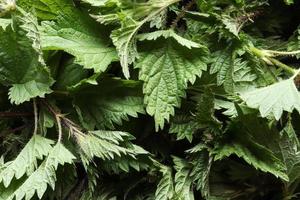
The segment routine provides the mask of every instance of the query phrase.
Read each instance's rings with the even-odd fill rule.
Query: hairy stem
[[[285,64],[274,58],[272,58],[272,54],[267,51],[258,49],[259,48],[254,47],[250,47],[249,49],[251,53],[255,54],[258,57],[264,61],[269,65],[273,65],[278,67],[282,69],[288,73],[292,75],[294,75],[296,72],[296,70],[289,66]]]
[[[80,127],[75,123],[69,119],[67,118],[62,114],[54,109],[46,100],[42,100],[42,102],[53,115],[55,118],[57,123],[58,131],[58,142],[60,142],[62,138],[62,124],[67,128],[69,129],[70,133],[76,137],[81,136],[82,136],[86,135],[82,132]]]
[[[296,73],[296,70],[283,63],[276,59],[272,58],[268,58],[273,64],[274,65],[284,70],[290,74],[293,75]]]
[[[280,55],[285,56],[285,55],[288,56],[292,56],[296,54],[300,54],[300,50],[294,51],[281,51],[267,50],[263,50],[267,53],[272,54],[275,56],[282,56]]]

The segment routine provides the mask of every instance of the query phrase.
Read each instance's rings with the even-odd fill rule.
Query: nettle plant
[[[0,200],[38,199],[123,200],[190,200],[199,199],[216,200],[299,199],[300,185],[300,143],[298,138],[300,115],[299,75],[300,41],[300,3],[292,0],[133,0],[0,0],[0,7],[0,128]]]

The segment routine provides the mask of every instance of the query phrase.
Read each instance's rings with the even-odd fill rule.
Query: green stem
[[[283,63],[276,59],[272,58],[268,58],[268,60],[270,60],[273,64],[274,65],[278,67],[279,67],[292,75],[294,75],[296,72],[296,70]]]
[[[266,52],[272,54],[274,54],[274,56],[281,56],[279,55],[286,56],[292,56],[296,54],[300,54],[300,50],[294,51],[282,51],[268,50],[263,50]]]
[[[261,59],[267,63],[267,64],[276,66],[284,70],[290,74],[293,75],[296,73],[296,70],[283,63],[278,60],[271,57],[271,54],[268,53],[255,47],[249,47],[250,52],[251,52]]]

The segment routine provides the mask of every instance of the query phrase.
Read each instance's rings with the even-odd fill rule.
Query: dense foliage
[[[203,199],[212,200],[288,200],[300,198],[300,144],[299,140],[300,126],[300,95],[298,89],[300,85],[300,3],[293,0],[80,0],[0,0],[0,200],[42,199],[93,200],[185,200]]]

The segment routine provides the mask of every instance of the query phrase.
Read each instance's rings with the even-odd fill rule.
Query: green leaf
[[[186,47],[190,49],[193,48],[205,48],[204,46],[200,44],[187,39],[175,33],[173,29],[170,29],[166,30],[161,30],[149,33],[146,33],[138,35],[138,39],[141,41],[146,40],[156,40],[160,37],[164,37],[165,39],[169,38],[173,38],[179,44]]]
[[[9,162],[5,164],[5,168],[2,170],[0,170],[0,182],[3,182],[4,186],[7,187],[9,186],[13,178],[20,179],[24,174],[30,175],[34,172],[37,167],[37,160],[40,160],[47,156],[51,149],[51,146],[54,142],[50,140],[45,138],[38,135],[34,135],[14,160]]]
[[[63,67],[59,74],[58,74],[55,86],[60,90],[65,90],[78,84],[83,80],[88,77],[88,70],[82,68],[84,67],[72,62],[68,62]]]
[[[300,113],[300,96],[293,79],[288,79],[263,88],[256,89],[252,91],[241,94],[241,97],[246,103],[249,107],[259,109],[260,113],[262,117],[274,116],[276,120],[279,120],[283,112],[284,111],[291,112],[295,109]]]
[[[50,86],[54,83],[47,68],[46,67],[42,57],[42,52],[40,46],[40,36],[37,27],[37,19],[31,14],[22,12],[22,16],[17,16],[14,21],[14,27],[9,27],[4,31],[0,29],[0,51],[3,52],[0,56],[0,71],[1,69],[0,81],[7,85],[11,85],[9,97],[12,103],[19,104],[38,96],[43,98],[45,94],[51,93]]]
[[[116,61],[117,57],[115,49],[109,46],[109,40],[104,31],[103,32],[103,27],[100,26],[89,17],[77,10],[73,10],[72,14],[68,13],[64,13],[62,9],[62,12],[57,18],[57,22],[49,21],[43,21],[40,29],[42,33],[41,37],[42,39],[42,46],[44,50],[63,50],[72,55],[75,56],[75,62],[82,65],[87,69],[92,69],[96,72],[104,72],[112,61]]]
[[[193,180],[191,176],[190,175],[190,166],[185,160],[175,157],[173,157],[173,161],[175,165],[174,167],[176,171],[174,182],[175,182],[175,188],[176,198],[180,200],[194,200],[193,188],[192,187]]]
[[[211,132],[217,134],[221,132],[222,123],[214,116],[214,105],[215,107],[214,99],[215,101],[214,96],[211,91],[205,91],[197,100],[196,112],[195,115],[194,120],[198,125],[199,128],[206,128]]]
[[[145,95],[144,101],[147,106],[146,108],[148,113],[152,116],[154,116],[156,129],[163,128],[165,119],[169,122],[170,115],[174,115],[174,107],[179,107],[181,102],[181,98],[185,96],[185,90],[187,87],[188,82],[194,83],[197,76],[200,77],[207,67],[206,62],[206,58],[207,52],[202,49],[193,49],[189,50],[179,45],[172,40],[168,39],[169,40],[159,40],[152,44],[146,43],[146,47],[137,63],[136,68],[140,68],[139,78],[144,81],[143,91]]]
[[[126,79],[130,77],[128,65],[132,64],[138,56],[138,54],[136,44],[136,40],[135,36],[137,32],[140,27],[136,22],[131,21],[126,23],[126,26],[124,25],[119,29],[113,31],[111,35],[111,37],[115,46],[118,51],[118,55],[119,55],[123,73]]]
[[[300,146],[299,141],[295,132],[292,126],[291,122],[288,122],[284,129],[281,132],[281,137],[279,141],[280,151],[282,155],[283,159],[284,162],[287,168],[287,173],[289,177],[289,182],[286,184],[290,185],[300,177],[299,175],[300,169]]]
[[[137,117],[139,113],[145,113],[144,109],[143,100],[141,92],[141,85],[139,82],[117,79],[105,79],[101,81],[99,86],[92,86],[88,88],[84,88],[78,91],[74,95],[74,104],[76,107],[79,115],[82,116],[81,121],[89,128],[93,129],[95,126],[100,129],[104,129],[106,127],[113,129],[115,124],[122,125],[122,120],[128,120],[130,115],[132,117]]]
[[[237,37],[239,37],[240,26],[236,20],[228,16],[222,16],[222,21],[225,26],[226,29],[231,33]]]
[[[157,186],[157,188],[155,194],[155,199],[158,200],[168,200],[173,198],[174,197],[174,186],[173,182],[172,169],[166,166],[161,166],[160,171],[162,173],[162,177]]]
[[[6,19],[0,18],[0,27],[4,30],[10,25],[12,24],[12,20],[10,19]]]
[[[30,175],[7,199],[11,200],[15,198],[16,200],[20,200],[24,198],[31,199],[36,192],[40,200],[42,198],[49,184],[53,190],[55,187],[56,175],[56,171],[59,165],[72,164],[75,157],[73,154],[60,143],[57,143],[50,151],[48,156],[35,172]]]
[[[144,16],[144,19],[141,21],[136,21],[132,19],[127,19],[122,22],[121,28],[114,30],[111,35],[113,42],[117,49],[124,76],[128,79],[130,75],[128,66],[134,62],[138,56],[136,44],[136,35],[139,30],[145,23],[150,21],[158,15],[169,6],[179,1],[177,0],[168,0],[164,1],[156,0],[150,0],[145,4],[138,10],[133,9],[131,12],[138,16]]]
[[[135,152],[132,151],[125,147],[130,144],[129,140],[133,139],[133,137],[127,133],[123,132],[113,131],[92,131],[85,135],[78,135],[77,138],[78,143],[82,152],[82,158],[90,162],[95,156],[104,160],[110,160],[116,157],[120,157],[123,155],[129,155],[134,156]],[[121,144],[125,143],[125,145]]]
[[[203,197],[208,198],[210,195],[210,189],[209,178],[211,169],[213,162],[213,156],[211,156],[207,150],[207,147],[201,143],[199,143],[199,144],[193,147],[193,148],[186,151],[191,157],[191,163],[190,161],[191,168],[190,177],[193,177],[192,178],[197,190],[200,191]]]
[[[49,84],[47,83],[38,82],[34,80],[21,84],[13,84],[11,88],[9,90],[9,98],[10,98],[12,103],[19,104],[24,103],[22,102],[28,101],[32,98],[38,96],[44,98],[46,93],[51,93],[52,91],[53,90],[49,89]]]
[[[213,54],[213,58],[211,62],[212,62],[210,69],[210,73],[213,74],[213,73],[217,73],[217,84],[220,85],[224,84],[224,83],[228,78],[232,77],[233,71],[234,66],[233,63],[232,55],[225,50],[221,51],[218,51]]]
[[[276,136],[277,133],[276,130],[272,129],[266,124],[264,119],[258,119],[255,115],[251,115],[247,116],[240,115],[239,118],[232,122],[226,133],[229,138],[224,138],[224,141],[216,146],[216,147],[213,151],[215,155],[215,160],[220,160],[233,154],[245,160],[248,164],[253,166],[256,169],[258,169],[264,172],[268,172],[272,174],[276,177],[278,177],[285,181],[289,180],[288,176],[286,173],[286,167],[279,156],[274,152],[277,148],[278,142]]]
[[[189,116],[181,115],[176,115],[172,120],[169,132],[175,134],[173,133],[177,134],[177,140],[181,140],[186,138],[189,142],[192,142],[193,137],[193,133],[199,128],[197,122],[193,120],[193,118]]]

